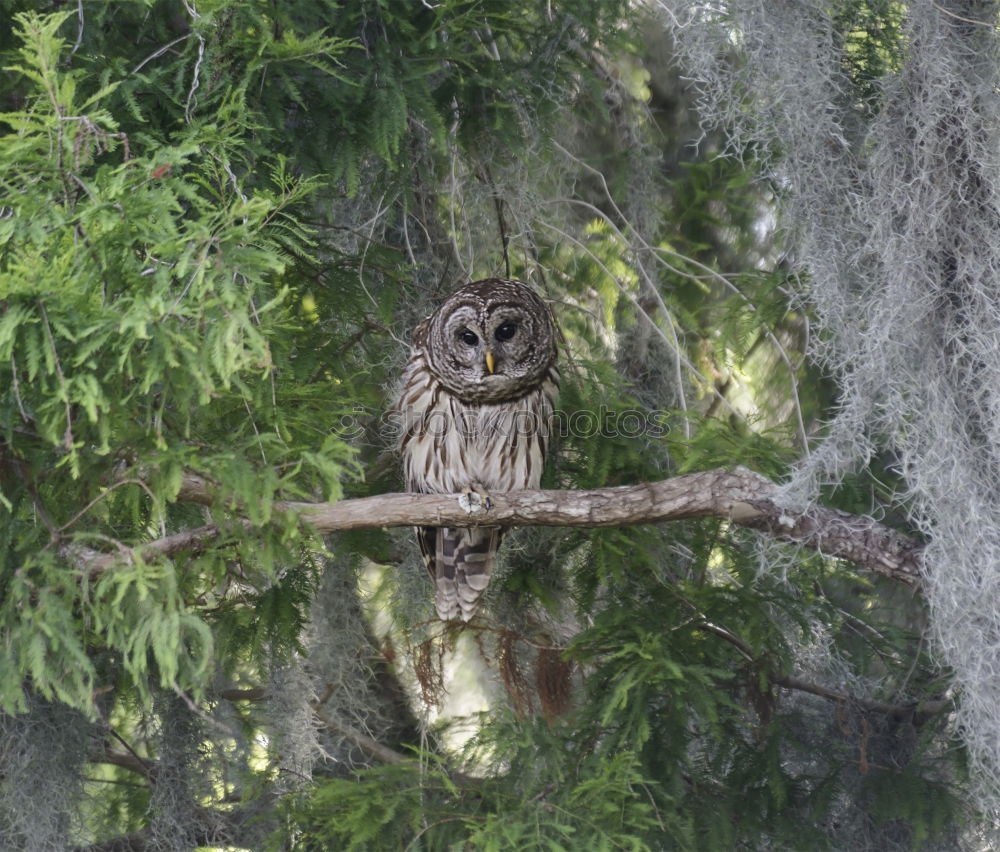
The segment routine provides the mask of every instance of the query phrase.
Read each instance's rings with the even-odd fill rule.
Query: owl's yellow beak
[[[495,363],[494,356],[491,350],[486,350],[485,355],[485,361],[486,367],[489,373],[492,374],[494,373]]]

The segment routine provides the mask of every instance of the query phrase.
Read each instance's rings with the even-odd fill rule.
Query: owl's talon
[[[463,488],[458,499],[460,507],[469,514],[475,514],[482,512],[489,511],[492,507],[493,503],[489,494],[479,483],[474,483],[469,486]]]
[[[493,503],[491,495],[483,486],[478,483],[473,483],[470,487],[471,491],[477,494],[485,510],[488,511],[493,507]]]

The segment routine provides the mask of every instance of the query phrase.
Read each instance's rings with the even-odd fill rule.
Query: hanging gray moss
[[[227,827],[222,824],[212,825],[209,812],[201,806],[212,790],[212,781],[206,760],[206,734],[203,721],[178,695],[162,694],[157,699],[157,719],[159,727],[157,772],[150,799],[150,836],[147,848],[161,852],[180,852],[211,843],[223,844],[229,840]]]
[[[903,4],[743,1],[709,12],[699,3],[661,3],[687,69],[700,89],[702,115],[729,130],[732,152],[752,152],[771,164],[769,176],[780,196],[780,220],[795,263],[804,273],[800,295],[818,322],[811,353],[839,380],[842,396],[826,437],[801,466],[788,491],[790,499],[807,499],[885,450],[896,455],[913,519],[929,537],[926,588],[937,651],[954,673],[954,690],[961,700],[953,722],[966,741],[985,805],[1000,802],[1000,591],[1000,172],[1000,82],[996,3],[949,0]]]
[[[27,712],[14,716],[0,715],[0,849],[30,852],[62,852],[71,846],[80,829],[76,808],[83,794],[83,765],[88,758],[87,745],[94,733],[94,726],[80,714],[61,705],[32,698]]]

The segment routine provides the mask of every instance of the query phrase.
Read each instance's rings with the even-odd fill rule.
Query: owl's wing
[[[458,618],[468,622],[476,612],[478,601],[489,582],[502,536],[501,527],[446,528],[418,527],[418,539],[425,564],[435,585],[435,606],[440,619],[446,621]]]

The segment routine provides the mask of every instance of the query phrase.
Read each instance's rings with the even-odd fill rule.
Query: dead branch
[[[743,467],[731,471],[718,469],[683,475],[654,483],[587,490],[538,490],[493,494],[491,508],[470,513],[459,504],[458,495],[399,493],[327,503],[276,502],[275,511],[293,512],[320,534],[359,529],[425,525],[436,526],[536,526],[605,527],[664,522],[700,517],[719,518],[828,555],[853,562],[860,567],[915,586],[920,584],[922,543],[869,518],[815,505],[804,511],[790,511],[778,503],[779,486],[763,476]],[[200,552],[234,530],[208,525],[149,542],[137,551],[144,560],[184,552]],[[193,475],[187,477],[178,498],[208,505],[213,503],[212,487],[203,479]],[[86,561],[91,572],[104,570],[122,555],[88,553]],[[235,533],[253,534],[249,522],[237,521]]]

